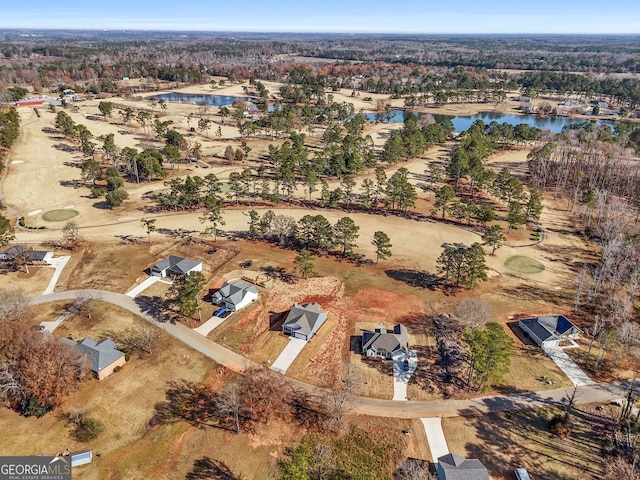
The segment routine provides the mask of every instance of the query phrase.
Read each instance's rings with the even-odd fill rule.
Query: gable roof
[[[487,469],[478,459],[466,459],[463,457],[454,453],[450,453],[437,459],[439,466],[443,470],[445,475],[443,480],[489,480]]]
[[[231,283],[225,282],[219,290],[213,294],[213,298],[219,300],[223,300],[234,305],[239,305],[249,292],[254,293],[257,295],[258,291],[256,287],[242,282]]]
[[[563,315],[550,315],[548,316],[543,316],[523,319],[519,321],[532,332],[542,341],[544,341],[550,338],[560,338],[566,334],[582,333],[582,331]]]
[[[316,324],[321,318],[326,313],[321,311],[321,306],[317,303],[313,302],[300,305],[295,303],[289,312],[282,326],[286,326],[293,330],[297,330],[309,336],[313,331]]]
[[[185,274],[201,263],[193,260],[177,256],[172,255],[158,262],[150,268],[161,271],[167,270],[169,272],[176,274]]]
[[[406,327],[400,324],[394,326],[393,330],[387,330],[382,327],[376,328],[374,332],[364,332],[362,337],[363,351],[372,350],[379,352],[383,352],[392,353],[398,350],[408,350],[408,337]]]
[[[44,251],[34,250],[30,247],[25,247],[21,245],[14,245],[1,252],[1,255],[5,258],[14,260],[20,257],[25,251],[28,252],[27,258],[33,261],[43,261],[48,253],[53,253],[49,251]]]
[[[74,345],[79,352],[87,357],[93,371],[98,372],[112,364],[126,354],[116,349],[115,343],[109,339],[104,339],[98,342],[95,341],[90,338],[85,338]]]

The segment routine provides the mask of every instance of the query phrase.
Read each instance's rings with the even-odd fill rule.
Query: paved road
[[[445,400],[401,402],[364,397],[350,396],[347,410],[352,413],[406,419],[433,417],[473,416],[493,412],[526,409],[556,405],[564,401],[571,393],[570,389],[556,389],[542,392],[527,392],[505,395],[476,398],[471,400]],[[159,322],[153,314],[158,314],[143,303],[123,294],[101,290],[71,290],[29,298],[30,305],[34,305],[63,300],[73,300],[79,295],[104,301],[125,309],[152,323],[189,346],[230,369],[240,373],[250,367],[258,367],[256,363],[208,339],[180,323]],[[624,397],[623,390],[630,382],[613,382],[615,383],[581,386],[577,388],[578,392],[576,403],[602,402]],[[294,386],[314,395],[322,396],[327,394],[326,390],[292,379],[288,379]]]

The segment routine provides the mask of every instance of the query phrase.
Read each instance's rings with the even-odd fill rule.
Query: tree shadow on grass
[[[237,476],[232,473],[225,463],[217,460],[213,460],[207,456],[194,461],[193,468],[185,477],[186,480],[240,480]]]
[[[395,280],[401,281],[412,287],[427,289],[434,291],[442,285],[442,280],[436,276],[423,271],[408,269],[400,269],[396,270],[389,270],[385,271],[387,276]]]
[[[151,316],[156,320],[160,322],[172,322],[174,317],[170,314],[166,301],[162,298],[158,296],[151,296],[141,295],[134,299],[135,303],[139,306],[141,310]]]

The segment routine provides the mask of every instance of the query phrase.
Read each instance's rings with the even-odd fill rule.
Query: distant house
[[[521,319],[518,324],[522,330],[532,338],[537,345],[543,347],[558,346],[562,340],[575,339],[582,331],[563,315],[544,316]]]
[[[438,458],[436,466],[437,476],[438,480],[489,480],[488,472],[485,466],[477,459],[466,459],[458,454],[451,453]]]
[[[0,260],[4,261],[25,260],[29,263],[40,263],[49,264],[51,259],[53,258],[53,252],[49,251],[44,251],[34,250],[31,248],[24,247],[20,245],[15,245],[0,253]]]
[[[408,354],[409,351],[407,330],[405,326],[398,324],[391,330],[387,330],[382,324],[373,331],[375,332],[365,331],[362,336],[362,354],[368,356],[385,358],[389,359],[401,353]]]
[[[314,302],[300,305],[295,303],[289,312],[282,326],[283,332],[292,337],[302,339],[308,341],[317,331],[327,318],[327,313],[322,311],[320,305]]]
[[[96,375],[99,381],[111,375],[116,367],[123,366],[126,362],[125,353],[117,350],[115,343],[109,339],[104,339],[98,342],[88,338],[75,342],[69,339],[61,338],[62,341],[75,347],[78,352],[86,356],[92,370]]]
[[[152,276],[169,277],[184,275],[194,271],[202,271],[202,263],[197,261],[176,256],[169,256],[169,257],[155,264],[150,267],[150,272]]]
[[[242,282],[231,283],[225,282],[219,290],[212,295],[212,300],[214,304],[225,307],[231,311],[236,311],[254,301],[258,298],[258,291],[255,286],[246,284]]]

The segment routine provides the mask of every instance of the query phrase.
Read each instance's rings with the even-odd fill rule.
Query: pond
[[[566,125],[582,123],[586,120],[580,119],[564,117],[541,117],[534,115],[523,115],[505,114],[494,112],[482,112],[478,114],[469,116],[454,116],[415,112],[418,117],[427,117],[431,118],[436,122],[441,122],[450,119],[454,127],[454,131],[459,132],[467,130],[477,120],[481,120],[488,124],[494,121],[501,123],[508,123],[512,125],[524,124],[544,130],[549,130],[555,133],[559,133]],[[401,109],[396,109],[386,113],[367,113],[363,115],[370,121],[377,121],[385,123],[403,123],[405,115],[405,110]],[[613,126],[613,122],[605,120],[599,120],[597,124],[609,123]]]
[[[170,93],[154,95],[148,98],[151,99],[160,100],[161,99],[168,102],[193,103],[200,105],[221,106],[229,106],[238,101],[246,102],[251,100],[251,97],[241,96],[230,96],[206,94],[195,94],[175,92],[170,92]]]

